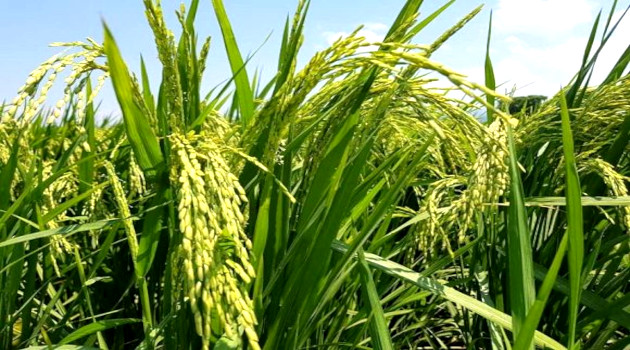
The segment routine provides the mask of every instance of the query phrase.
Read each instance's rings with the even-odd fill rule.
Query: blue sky
[[[518,87],[517,94],[553,94],[562,84],[566,84],[578,67],[591,25],[600,9],[607,13],[613,0],[459,0],[417,37],[416,43],[429,43],[476,6],[485,3],[483,12],[432,57],[456,70],[468,75],[471,80],[482,81],[484,52],[490,9],[494,14],[492,55],[498,82],[505,84],[499,89],[503,91]],[[66,0],[46,1],[32,0],[18,1],[0,0],[0,100],[10,100],[32,70],[60,49],[47,47],[50,42],[83,40],[86,36],[102,41],[101,17],[107,22],[132,70],[138,71],[140,53],[147,61],[150,76],[159,77],[160,69],[150,30],[144,17],[142,0]],[[380,40],[403,4],[404,0],[312,0],[305,32],[305,39],[300,58],[302,64],[318,50],[323,48],[339,36],[350,32],[362,23],[366,25],[361,33],[370,41]],[[224,0],[242,53],[248,54],[263,45],[250,64],[250,71],[257,67],[270,74],[274,68],[285,17],[294,11],[297,0],[270,0],[266,1]],[[207,90],[230,76],[221,38],[209,0],[202,0],[197,21],[200,35],[210,35],[213,39],[204,86]],[[600,68],[596,70],[595,80],[601,78],[630,43],[630,18],[624,21],[602,57]],[[179,1],[163,0],[163,7],[172,28],[177,28],[178,24],[173,13],[179,6]],[[102,112],[116,112],[116,105],[109,85],[102,95]],[[423,5],[422,14],[427,15],[445,2],[432,0]],[[629,3],[622,0],[617,8],[624,9]]]

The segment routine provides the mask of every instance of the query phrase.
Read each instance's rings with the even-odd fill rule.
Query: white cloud
[[[592,1],[586,0],[499,0],[495,15],[495,25],[497,32],[508,33],[523,33],[533,35],[540,35],[545,37],[556,36],[560,36],[570,32],[580,25],[592,23],[597,7]]]
[[[381,42],[384,38],[387,30],[388,29],[387,25],[380,23],[368,23],[363,26],[363,28],[358,32],[358,36],[363,37],[369,43],[377,42]],[[327,31],[322,33],[322,34],[328,45],[330,45],[340,38],[349,36],[351,32],[339,31],[335,32]]]
[[[558,91],[561,84],[567,84],[572,77],[579,68],[584,47],[586,43],[586,38],[576,37],[568,37],[564,40],[551,44],[541,44],[535,41],[525,41],[518,36],[514,35],[503,39],[501,50],[503,54],[494,64],[497,83],[501,82],[506,84],[502,88],[510,90],[514,85],[519,89],[516,94],[530,94],[534,93],[551,95]]]
[[[509,90],[514,85],[521,89],[516,93],[520,95],[540,93],[548,95],[553,95],[559,90],[560,86],[568,84],[579,69],[590,30],[591,22],[582,26],[581,36],[568,33],[548,41],[541,41],[534,37],[515,34],[507,36],[497,44],[501,46],[497,48],[502,52],[495,64],[495,71],[498,82],[508,81],[505,87]],[[599,55],[590,84],[594,85],[598,84],[604,79],[619,57],[630,43],[625,33],[630,33],[630,18],[624,18],[619,25],[613,35]],[[618,11],[613,17],[614,22],[621,16],[622,11]],[[598,32],[594,48],[598,45],[602,32]],[[576,1],[578,7],[581,1]]]
[[[541,94],[554,95],[562,85],[567,85],[579,69],[591,26],[595,19],[595,5],[588,0],[534,0],[530,1],[500,0],[494,18],[495,28],[491,54],[493,61],[497,84],[503,84],[497,91],[502,92],[510,92],[516,86],[516,95]],[[590,84],[595,85],[600,83],[606,76],[630,41],[625,33],[630,33],[630,17],[623,20],[599,57]],[[460,71],[468,74],[470,80],[483,83],[483,67],[480,62],[477,66],[463,67]],[[613,21],[619,18],[622,11],[618,11],[613,17]],[[594,45],[598,45],[601,34],[601,27]],[[603,18],[608,14],[604,13]]]

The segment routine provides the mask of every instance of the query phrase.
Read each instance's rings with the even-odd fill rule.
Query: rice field
[[[296,64],[310,1],[299,1],[284,30],[275,75],[268,82],[250,73],[221,0],[211,0],[225,46],[212,46],[195,32],[198,0],[179,8],[179,38],[168,28],[159,0],[143,0],[163,70],[162,76],[148,76],[145,66],[127,67],[112,32],[103,25],[104,39],[55,44],[66,51],[50,58],[29,75],[15,97],[0,108],[0,349],[535,349],[630,349],[630,110],[630,50],[623,51],[603,82],[593,87],[589,79],[602,47],[615,30],[614,7],[597,18],[579,70],[555,96],[523,98],[498,94],[488,45],[483,82],[475,82],[433,60],[431,55],[480,12],[475,9],[430,43],[418,44],[412,39],[454,2],[446,2],[437,12],[420,14],[421,0],[407,0],[381,43],[366,42],[357,31],[315,54],[303,67]],[[213,50],[226,50],[233,79],[213,91],[201,91],[206,59]],[[122,114],[118,120],[98,117],[98,95],[110,79]],[[60,101],[48,101],[48,91],[58,84],[66,88]],[[450,83],[448,90],[434,84],[435,75]]]

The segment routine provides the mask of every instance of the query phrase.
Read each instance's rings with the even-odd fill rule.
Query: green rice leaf
[[[363,250],[359,249],[357,256],[359,272],[361,276],[363,290],[369,301],[369,309],[370,315],[369,319],[372,341],[374,349],[383,350],[393,349],[391,337],[388,324],[384,314],[378,292],[374,283],[373,276],[367,263],[365,257]]]
[[[579,346],[579,341],[576,342],[576,327],[578,319],[579,302],[582,288],[582,279],[581,275],[582,271],[584,252],[584,242],[583,225],[580,181],[574,156],[574,145],[569,114],[564,94],[560,94],[560,102],[562,122],[562,136],[566,174],[566,186],[567,208],[568,228],[567,226],[569,252],[568,256],[569,266],[569,273],[571,288],[571,293],[569,303],[569,319],[568,348],[572,349]]]
[[[527,220],[527,213],[524,203],[523,187],[521,181],[512,131],[509,127],[508,132],[509,168],[511,181],[510,188],[510,206],[508,210],[508,251],[509,267],[508,274],[509,280],[510,302],[513,317],[515,338],[519,336],[521,328],[536,297],[531,240]],[[524,343],[524,349],[533,349],[533,343]]]
[[[103,23],[105,34],[104,46],[108,61],[112,81],[118,102],[122,110],[124,124],[127,135],[139,165],[149,178],[156,176],[162,169],[164,162],[158,141],[153,131],[147,118],[136,104],[133,95],[133,87],[130,74],[113,37],[107,25]]]
[[[488,28],[488,33],[486,47],[486,53],[484,66],[485,70],[485,84],[487,88],[493,91],[496,89],[496,84],[493,66],[491,61],[490,54],[490,45],[492,26],[492,12],[490,12],[490,16]],[[487,120],[490,124],[494,119],[494,109],[487,107]],[[486,99],[489,106],[495,106],[495,96],[486,93]]]
[[[366,253],[365,258],[368,264],[374,268],[391,276],[395,277],[419,287],[465,308],[508,330],[513,330],[512,319],[509,315],[497,310],[482,302],[458,291],[444,283],[428,277],[423,277],[418,273],[404,266],[371,253]],[[551,349],[567,349],[555,340],[540,332],[536,331],[534,338],[535,343],[540,346],[544,346]],[[338,241],[334,241],[332,247],[334,250],[342,253],[348,252],[348,246]]]
[[[617,197],[613,196],[581,196],[582,206],[599,206],[603,207],[608,206],[626,206],[630,205],[630,196],[621,196]],[[550,196],[548,197],[530,197],[525,199],[525,206],[567,206],[567,197],[556,197]],[[501,203],[504,205],[507,203]]]
[[[59,344],[62,345],[68,344],[75,341],[98,332],[128,324],[137,323],[141,321],[139,319],[129,318],[125,318],[123,319],[113,319],[98,321],[92,323],[82,327],[73,332],[61,340]]]
[[[19,236],[7,239],[1,242],[0,243],[0,247],[11,246],[20,243],[27,242],[32,240],[44,238],[59,234],[68,236],[80,232],[103,229],[121,220],[117,219],[107,219],[85,224],[71,225],[42,231]]]
[[[151,92],[150,84],[150,80],[148,76],[144,59],[141,56],[141,67],[142,89],[142,93],[144,100],[145,104],[149,110],[149,112],[155,114],[155,102],[154,97]]]
[[[221,29],[222,34],[226,51],[230,64],[236,88],[236,93],[240,114],[241,122],[244,126],[249,124],[254,114],[254,97],[244,62],[239,49],[229,20],[223,4],[223,0],[212,0],[214,11]]]
[[[12,184],[16,171],[18,164],[18,156],[20,147],[19,143],[21,138],[21,132],[16,135],[16,136],[10,151],[10,156],[6,163],[1,165],[3,166],[0,169],[0,209],[5,209],[9,207],[10,199],[10,191]]]
[[[544,278],[543,282],[538,291],[536,299],[522,325],[520,332],[516,338],[514,346],[515,349],[524,349],[530,346],[533,340],[534,335],[541,317],[544,311],[547,301],[552,290],[558,274],[567,249],[568,239],[568,235],[565,233],[555,255],[551,266]]]
[[[409,40],[414,37],[420,32],[428,25],[434,21],[441,14],[453,4],[456,0],[450,0],[432,13],[420,22],[413,27],[409,32],[405,41]]]

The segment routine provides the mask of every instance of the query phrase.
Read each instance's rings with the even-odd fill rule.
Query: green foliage
[[[530,95],[524,96],[513,97],[511,102],[508,105],[508,110],[510,114],[515,114],[519,113],[532,114],[536,112],[540,109],[541,105],[547,98],[546,96],[538,95]]]

